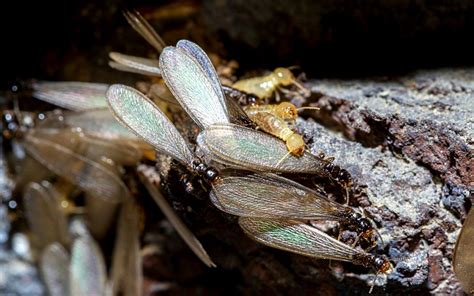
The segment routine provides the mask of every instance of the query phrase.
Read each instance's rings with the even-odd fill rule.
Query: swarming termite
[[[392,265],[386,257],[374,255],[353,248],[331,237],[318,229],[297,221],[288,220],[260,219],[244,217],[239,217],[239,224],[247,235],[251,238],[265,245],[290,252],[310,257],[351,262],[351,263],[374,269],[377,274],[387,274],[391,273],[393,269]]]

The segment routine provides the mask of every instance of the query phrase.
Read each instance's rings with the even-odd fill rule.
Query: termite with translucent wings
[[[132,88],[121,85],[112,85],[108,92],[107,96],[111,107],[117,118],[159,151],[169,155],[183,163],[191,170],[203,176],[207,181],[213,185],[213,189],[220,195],[220,182],[226,182],[226,176],[218,177],[215,169],[209,167],[200,161],[196,159],[185,141],[165,115],[148,99],[142,94]],[[207,68],[211,74],[207,75],[202,71],[199,65],[208,62],[207,58],[200,50],[197,46],[189,42],[182,42],[177,45],[182,45],[182,51],[193,50],[201,59],[196,58],[183,52],[182,55],[186,55],[191,77],[197,82],[190,87],[184,85],[184,88],[192,89],[199,92],[201,100],[207,100],[212,107],[213,102],[219,103],[218,109],[226,108],[223,95],[218,95],[212,85],[213,77],[217,79],[212,67]],[[336,216],[338,204],[332,203],[328,200],[323,198],[321,202],[327,206],[325,209],[314,208],[320,217]],[[223,120],[228,121],[226,111],[221,112],[225,119],[220,118],[218,114],[209,114],[206,118],[203,113],[197,116],[210,125],[215,121]],[[295,203],[293,209],[297,211],[300,206],[312,206],[310,202],[305,203],[305,199],[301,199],[297,196],[286,196],[282,194],[282,199],[286,198]],[[320,195],[308,195],[308,199],[321,199]],[[272,211],[270,207],[267,212],[260,210],[267,215],[272,216]],[[267,135],[251,130],[256,133],[256,137],[260,135],[267,137]],[[342,209],[340,215],[345,211],[346,207],[339,205]],[[277,189],[278,179],[274,183]],[[188,81],[176,83],[186,84]],[[299,218],[306,219],[303,214]],[[281,144],[278,140],[268,136],[276,141]],[[178,100],[183,99],[177,95]],[[208,118],[214,116],[213,120]],[[180,88],[181,91],[187,91]]]
[[[33,85],[33,95],[55,105],[62,106],[76,112],[64,112],[59,115],[51,114],[35,129],[26,134],[25,139],[27,152],[56,174],[70,181],[90,195],[98,196],[101,198],[88,198],[88,206],[87,212],[92,220],[91,225],[105,225],[107,213],[111,213],[110,218],[114,217],[113,207],[102,204],[110,201],[115,204],[130,198],[128,190],[121,180],[113,164],[118,165],[137,165],[143,155],[150,159],[154,159],[154,151],[143,141],[117,122],[108,108],[102,108],[106,104],[104,85],[100,84],[75,82],[38,82]],[[154,199],[180,235],[197,256],[208,266],[215,266],[200,243],[179,218],[154,191],[150,189],[150,194]],[[103,227],[99,229],[93,228],[95,234],[101,237],[107,228]],[[103,162],[104,158],[113,162]],[[142,179],[146,184],[146,179]]]

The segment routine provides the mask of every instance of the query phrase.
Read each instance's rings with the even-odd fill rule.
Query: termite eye
[[[374,265],[379,272],[386,263],[386,260],[380,257],[376,257],[374,260]]]
[[[359,218],[358,221],[358,226],[360,230],[365,231],[366,231],[372,228],[372,226],[370,222],[365,218]]]
[[[205,176],[206,181],[211,182],[213,182],[218,176],[218,175],[217,171],[213,168],[210,168],[205,171]]]
[[[276,68],[274,71],[274,75],[275,73],[279,82],[280,83],[285,86],[292,84],[295,79],[295,78],[291,72],[291,71],[286,68]]]
[[[197,163],[199,164],[195,164],[195,168],[196,172],[197,172],[200,174],[206,173],[205,172],[207,168],[207,166],[206,165],[202,163]]]

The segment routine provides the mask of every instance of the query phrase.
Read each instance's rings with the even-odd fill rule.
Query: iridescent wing
[[[34,158],[44,166],[57,175],[62,177],[74,184],[83,190],[92,194],[100,198],[104,198],[111,202],[119,202],[130,195],[127,188],[120,178],[108,167],[80,155],[58,143],[35,136],[34,132],[30,132],[25,138],[25,148],[28,154]]]
[[[107,98],[112,111],[120,122],[128,127],[144,140],[160,152],[171,156],[186,165],[190,166],[194,158],[193,154],[189,147],[184,139],[167,117],[144,95],[132,88],[122,85],[112,85],[107,92]]]
[[[41,82],[33,83],[33,96],[38,99],[42,100],[60,107],[74,111],[80,111],[99,108],[105,108],[107,105],[105,98],[105,93],[108,87],[108,84],[79,82],[48,82],[45,81]]]
[[[196,255],[199,259],[209,267],[216,267],[216,266],[204,248],[199,241],[173,210],[161,193],[154,184],[150,183],[147,177],[140,173],[140,178],[142,182],[145,186],[152,197],[163,213],[181,237],[189,247]]]
[[[70,260],[69,255],[62,245],[56,242],[46,247],[42,253],[40,258],[39,265],[41,272],[43,278],[50,296],[58,296],[69,295],[69,268]]]
[[[315,228],[300,222],[288,220],[260,219],[255,218],[239,217],[239,224],[246,234],[251,238],[262,244],[275,248],[302,255],[315,258],[345,261],[353,261],[354,256],[360,252],[346,245]]]
[[[56,195],[52,194],[48,189],[37,183],[31,183],[27,185],[23,197],[26,216],[30,226],[41,248],[54,242],[59,242],[65,245],[69,244],[70,239],[68,231],[68,223],[64,212],[61,208],[60,201]]]
[[[257,174],[253,173],[243,174],[233,172],[228,175],[220,174],[221,178],[214,184],[210,197],[214,204],[223,211],[238,216],[264,218],[285,219],[283,218],[312,220],[332,220],[337,221],[343,218],[343,216],[353,210],[330,200],[321,194],[288,179],[271,174]]]
[[[189,48],[185,47],[166,47],[160,56],[160,67],[162,71],[163,78],[170,91],[193,120],[203,129],[217,123],[226,123],[230,122],[223,92],[216,89],[216,82],[217,76],[213,68],[204,68],[211,63],[202,61],[208,59],[205,55],[197,58],[198,51],[193,52],[195,55],[192,55],[188,52]],[[212,72],[215,76],[209,76]],[[190,43],[181,43],[181,45]]]
[[[471,209],[464,223],[460,233],[457,240],[454,255],[453,261],[453,265],[454,271],[463,288],[465,292],[470,294],[474,292],[474,279],[473,275],[474,269],[474,254],[473,250],[474,242],[474,211]]]
[[[137,32],[151,45],[160,53],[166,45],[159,35],[157,33],[148,22],[148,21],[141,16],[135,9],[134,11],[125,10],[124,15],[128,22],[133,28]]]
[[[70,295],[73,296],[96,295],[103,295],[106,288],[106,270],[103,256],[97,243],[90,236],[87,235],[76,238],[72,246],[69,278],[70,288]]]
[[[109,61],[109,66],[115,69],[122,71],[128,72],[150,76],[154,76],[161,77],[161,72],[159,68],[159,64],[158,60],[128,55],[116,52],[112,52],[108,55],[113,61]]]
[[[300,173],[317,174],[323,176],[327,176],[324,167],[327,162],[316,157],[309,153],[304,153],[300,158],[289,154],[284,142],[270,135],[248,128],[236,125],[228,124],[223,125],[214,125],[203,131],[199,135],[196,141],[210,159],[235,168],[259,171],[289,173]]]

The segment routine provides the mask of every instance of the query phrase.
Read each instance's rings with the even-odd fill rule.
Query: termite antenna
[[[298,112],[302,110],[320,110],[320,108],[319,107],[311,106],[304,106],[306,107],[301,107],[297,108],[297,110]]]
[[[373,280],[370,286],[370,288],[368,293],[371,294],[375,285],[376,280],[379,274],[378,270],[374,276]]]
[[[305,96],[309,96],[311,93],[311,91],[299,82],[297,80],[293,79],[292,78],[292,83],[296,86],[302,91]]]
[[[287,68],[288,70],[301,69],[301,67],[297,65],[292,65],[294,66],[291,66]]]
[[[291,151],[287,151],[289,152],[285,154],[277,163],[275,167],[276,168],[278,168],[281,163],[291,154]]]

